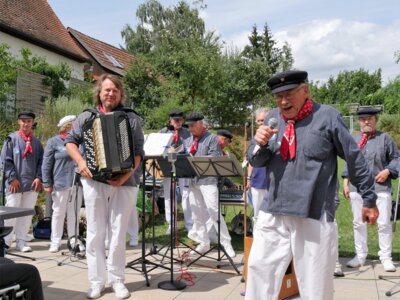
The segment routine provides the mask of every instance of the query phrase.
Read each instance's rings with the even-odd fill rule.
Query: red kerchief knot
[[[195,155],[195,154],[197,151],[199,138],[197,137],[195,137],[191,146],[189,152],[191,155]]]
[[[179,130],[175,128],[174,130],[173,139],[172,137],[172,142],[174,143],[178,142],[179,137],[178,134]]]
[[[22,155],[22,159],[26,159],[25,158],[28,152],[32,154],[33,154],[33,150],[31,145],[32,137],[32,131],[27,137],[22,130],[19,130],[18,132],[21,137],[25,142],[25,149],[23,154]]]
[[[287,122],[287,126],[285,127],[285,131],[281,142],[280,151],[281,156],[283,160],[287,160],[288,154],[291,160],[295,158],[296,148],[295,123],[296,122],[305,118],[310,115],[313,109],[313,100],[308,99],[303,106],[297,115],[293,120],[288,120],[285,116],[281,114],[281,117]]]
[[[359,147],[362,151],[365,146],[369,138],[370,139],[375,133],[375,131],[371,132],[363,132],[361,136],[361,139],[359,141]]]

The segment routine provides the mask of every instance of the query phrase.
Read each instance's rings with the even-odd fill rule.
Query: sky
[[[242,49],[248,42],[248,37],[255,24],[261,33],[266,22],[279,46],[287,41],[291,47],[294,60],[294,68],[308,71],[310,80],[324,82],[331,76],[337,76],[340,71],[349,71],[363,69],[371,73],[381,68],[383,84],[386,84],[400,74],[400,64],[395,63],[395,52],[400,50],[400,0],[287,0],[283,1],[271,0],[203,0],[207,7],[200,12],[208,30],[215,31],[224,43],[225,47]],[[71,27],[85,34],[118,47],[123,44],[120,32],[128,23],[133,29],[137,26],[136,9],[146,1],[124,0],[67,0],[47,0],[65,27]],[[164,6],[175,6],[178,0],[158,0]]]

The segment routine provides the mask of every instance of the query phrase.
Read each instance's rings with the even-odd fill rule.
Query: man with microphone
[[[262,125],[257,131],[255,140],[260,147],[251,158],[250,163],[253,167],[266,166],[270,180],[268,196],[261,206],[253,239],[253,244],[250,252],[246,291],[246,299],[277,299],[285,272],[290,262],[293,258],[300,295],[303,300],[310,299],[329,300],[333,299],[333,276],[337,252],[337,231],[333,223],[335,210],[334,199],[337,181],[337,156],[345,159],[349,168],[349,178],[359,191],[363,201],[362,217],[364,222],[374,224],[378,216],[373,177],[359,148],[345,126],[341,116],[334,108],[316,103],[310,98],[306,71],[288,71],[277,74],[267,81],[278,106],[268,114],[264,124],[270,124],[269,120],[273,118],[278,120],[277,126]]]

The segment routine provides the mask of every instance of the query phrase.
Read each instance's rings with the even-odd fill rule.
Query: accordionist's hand
[[[78,167],[81,175],[88,178],[92,178],[92,174],[88,167],[87,166],[86,161],[82,159],[78,164]]]
[[[121,186],[131,177],[132,173],[132,171],[129,172],[125,173],[124,173],[117,176],[107,181],[111,186]]]

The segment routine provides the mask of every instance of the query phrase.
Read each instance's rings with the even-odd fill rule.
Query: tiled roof
[[[91,55],[94,60],[102,66],[102,67],[122,76],[126,73],[126,71],[130,64],[136,60],[135,56],[126,52],[123,50],[106,43],[93,38],[82,33],[72,28],[68,27],[68,30],[70,33],[83,48]]]
[[[0,30],[9,34],[38,45],[42,47],[79,61],[87,61],[88,57],[77,45],[52,9],[46,0],[0,0]]]

